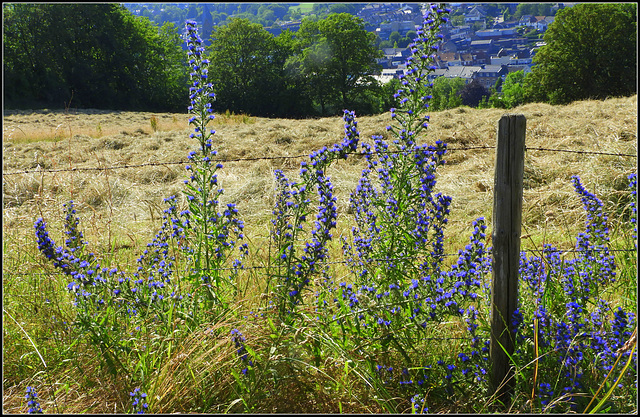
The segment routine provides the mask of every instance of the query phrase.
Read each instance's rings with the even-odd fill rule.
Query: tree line
[[[146,111],[183,111],[187,106],[188,74],[181,30],[170,23],[157,27],[146,18],[134,16],[119,4],[36,4],[17,3],[3,5],[4,107],[75,107]],[[398,79],[381,86],[373,77],[378,69],[376,59],[382,56],[374,34],[366,30],[364,20],[347,13],[332,13],[322,17],[305,17],[298,32],[285,31],[275,37],[261,25],[244,18],[231,18],[226,25],[215,27],[210,37],[210,77],[217,93],[216,110],[270,117],[302,117],[336,115],[347,107],[359,114],[377,114],[396,106],[393,95],[400,85]],[[628,4],[582,4],[560,10],[544,36],[545,44],[534,57],[535,65],[530,73],[512,72],[489,91],[478,83],[440,77],[434,81],[432,111],[460,106],[509,108],[532,101],[560,104],[583,99],[630,95],[636,92],[637,5]]]
[[[176,105],[184,102],[187,80],[183,64],[185,57],[180,46],[180,35],[169,25],[153,26],[148,19],[136,18],[118,4],[38,4],[16,3],[3,5],[3,50],[5,106],[27,106],[41,105],[59,108],[72,102],[77,107],[142,110],[177,109]]]
[[[181,29],[169,23],[157,28],[147,18],[134,16],[119,4],[3,4],[4,98],[7,107],[66,106],[73,101],[73,106],[129,110],[182,111],[187,107],[188,73],[186,69],[186,54],[180,34]],[[296,35],[288,30],[275,37],[260,25],[241,18],[232,18],[227,25],[215,27],[208,50],[211,57],[210,76],[216,87],[218,109],[274,117],[301,117],[335,114],[347,107],[362,113],[385,112],[392,104],[389,99],[393,93],[382,88],[371,76],[377,69],[376,60],[381,54],[374,44],[375,35],[366,31],[362,20],[346,13],[328,15],[325,19],[305,19]]]

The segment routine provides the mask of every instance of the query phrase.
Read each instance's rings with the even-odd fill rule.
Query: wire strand
[[[186,161],[149,162],[149,163],[129,165],[122,165],[107,167],[70,168],[54,169],[43,169],[16,171],[7,173],[3,172],[2,176],[10,176],[23,174],[40,173],[78,172],[83,171],[101,171],[144,167],[149,166],[156,166],[189,164],[194,161]],[[230,162],[255,161],[265,160],[294,159],[308,158],[309,154],[302,154],[300,155],[251,157],[237,158],[218,158],[211,161],[214,162],[223,163]],[[538,147],[532,148],[527,147],[526,150],[534,150],[552,152],[564,152],[591,155],[602,155],[624,157],[637,157],[637,155],[630,154],[572,150],[542,148]],[[447,151],[484,150],[495,149],[495,146],[483,146],[459,147],[447,147]],[[380,152],[372,152],[372,154],[398,154],[398,151],[382,151]],[[346,155],[365,156],[364,152],[347,152]]]

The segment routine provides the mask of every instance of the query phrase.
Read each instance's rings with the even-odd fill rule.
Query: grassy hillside
[[[15,235],[30,228],[36,216],[43,215],[50,221],[59,221],[61,204],[71,198],[76,202],[82,219],[91,225],[95,236],[88,236],[92,242],[107,248],[109,238],[122,240],[127,233],[135,230],[135,245],[148,240],[154,233],[149,221],[157,225],[163,209],[162,199],[180,191],[185,175],[183,160],[198,144],[190,138],[186,114],[160,114],[127,112],[39,110],[4,112],[3,172],[61,170],[54,173],[33,172],[3,177],[3,234]],[[247,159],[226,163],[220,178],[225,191],[224,199],[237,204],[246,224],[262,236],[272,208],[274,183],[272,170],[280,167],[294,174],[311,151],[342,141],[343,122],[339,117],[304,120],[267,119],[237,115],[219,115],[214,122],[214,145],[222,159]],[[526,152],[523,218],[526,234],[553,241],[563,248],[572,247],[572,242],[563,242],[563,236],[574,236],[569,231],[581,226],[582,208],[569,183],[570,176],[577,175],[602,199],[609,213],[621,210],[628,175],[637,169],[637,158],[532,150]],[[443,138],[452,149],[446,158],[447,165],[439,170],[438,189],[453,197],[451,237],[467,229],[474,218],[484,216],[491,222],[495,149],[458,149],[483,146],[495,147],[497,122],[505,111],[497,109],[478,109],[462,108],[432,113],[431,124],[423,140],[427,143]],[[511,110],[527,117],[526,147],[637,155],[637,96],[601,101],[584,101],[565,106],[530,104]],[[339,214],[347,211],[349,194],[355,187],[364,164],[362,158],[354,156],[334,167],[331,175],[338,198]],[[358,118],[362,140],[370,140],[372,134],[386,134],[385,127],[390,119],[388,114]],[[68,172],[70,168],[116,168],[127,165],[132,168]],[[157,119],[156,131],[152,130],[151,118]],[[259,160],[277,156],[297,158]]]
[[[108,413],[129,411],[131,402],[128,395],[143,374],[149,390],[153,389],[153,413],[242,411],[232,373],[240,360],[229,338],[229,329],[241,328],[266,370],[254,400],[259,412],[327,412],[366,413],[386,411],[349,363],[356,362],[359,352],[334,353],[331,337],[324,339],[322,362],[312,348],[318,337],[311,322],[282,339],[273,336],[279,332],[254,310],[269,294],[261,294],[266,278],[260,269],[248,269],[239,279],[244,295],[227,318],[211,318],[213,325],[185,334],[179,319],[165,336],[157,337],[151,319],[145,332],[130,334],[143,348],[128,355],[127,372],[112,378],[102,351],[67,326],[79,313],[72,307],[65,275],[50,273],[53,268],[38,251],[34,235],[34,220],[43,216],[54,241],[63,241],[63,204],[73,198],[85,238],[102,263],[127,271],[136,270],[136,260],[161,227],[165,198],[183,190],[187,154],[199,145],[190,135],[186,114],[163,114],[76,110],[42,110],[34,111],[5,111],[3,118],[3,411],[25,412],[25,387],[38,385],[42,408],[49,412]],[[603,155],[602,153],[637,155],[637,96],[599,101],[584,101],[565,106],[530,104],[511,110],[527,117],[522,249],[536,249],[549,242],[561,249],[572,249],[586,219],[582,204],[569,179],[578,174],[586,188],[600,197],[609,216],[613,248],[632,247],[627,221],[629,196],[628,175],[637,171],[637,157]],[[217,115],[213,145],[227,162],[217,176],[225,191],[220,200],[237,204],[251,253],[246,265],[258,267],[266,262],[271,212],[275,201],[273,169],[284,169],[292,180],[310,152],[342,141],[344,124],[340,117],[306,120],[266,119],[240,115]],[[503,110],[460,108],[431,114],[431,125],[422,141],[430,144],[441,138],[450,145],[446,164],[438,170],[436,189],[452,197],[451,216],[445,232],[445,253],[455,253],[468,243],[474,218],[485,216],[490,235],[496,132]],[[338,227],[333,236],[350,234],[352,222],[348,199],[365,165],[363,158],[354,155],[331,166],[329,173],[337,199]],[[486,412],[484,405],[469,397],[457,398],[440,386],[429,397],[429,412]],[[636,258],[628,254],[611,299],[612,305],[637,305]],[[427,342],[427,356],[455,358],[459,342],[445,340],[464,331],[464,324],[451,322],[433,329],[434,339],[445,343]],[[357,119],[363,142],[375,134],[385,135],[390,114]],[[386,401],[397,411],[409,411],[412,406],[408,397]],[[331,272],[340,279],[349,274],[338,267]],[[539,369],[552,379],[557,369]],[[339,256],[340,245],[337,238],[331,252]],[[517,411],[538,411],[523,404]],[[111,334],[106,325],[95,330]],[[146,346],[158,349],[147,355]],[[188,206],[180,195],[181,208]]]

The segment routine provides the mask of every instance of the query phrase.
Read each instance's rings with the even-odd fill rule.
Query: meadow
[[[67,413],[182,412],[291,412],[295,413],[474,412],[505,411],[487,387],[488,266],[492,215],[496,125],[504,110],[460,108],[431,113],[428,129],[422,130],[417,145],[388,126],[396,113],[353,119],[353,115],[307,120],[269,119],[222,113],[208,123],[206,102],[194,100],[195,111],[188,115],[70,109],[3,112],[3,412],[26,412],[30,386],[37,390],[39,404],[45,412]],[[522,224],[521,303],[517,341],[515,394],[505,410],[514,413],[598,410],[627,413],[637,411],[636,345],[623,346],[636,325],[637,295],[637,258],[630,176],[637,172],[637,157],[637,147],[637,96],[554,106],[536,102],[510,110],[527,118]],[[408,159],[354,153],[356,139],[379,148],[397,138],[411,148]],[[412,181],[423,181],[403,192],[413,199],[382,203],[374,198]],[[429,223],[395,234],[424,214],[411,205],[428,203]],[[381,174],[365,182],[367,169]],[[374,193],[368,184],[376,183],[385,193]],[[149,275],[149,288],[136,282]],[[406,178],[384,166],[406,171]],[[66,245],[58,251],[50,239]]]
[[[158,227],[162,212],[162,199],[180,191],[184,177],[184,164],[179,164],[195,146],[189,137],[188,114],[141,113],[97,110],[4,110],[3,172],[37,171],[4,177],[3,230],[29,229],[34,216],[46,212],[52,221],[61,221],[61,204],[70,199],[77,200],[85,223],[94,225],[84,233],[97,249],[103,250],[115,245],[108,238],[110,229],[117,245],[139,245],[150,240]],[[212,139],[220,158],[239,161],[226,163],[220,178],[225,187],[225,199],[241,206],[248,227],[262,228],[268,221],[274,200],[275,180],[272,173],[275,168],[293,172],[312,151],[339,141],[343,134],[343,124],[340,117],[298,120],[220,114],[213,122],[216,133]],[[636,159],[627,157],[530,150],[526,152],[523,222],[533,239],[547,239],[565,249],[572,248],[571,238],[581,229],[584,218],[579,200],[574,200],[569,178],[578,174],[603,199],[608,212],[620,211],[626,202],[627,176],[636,168]],[[438,172],[440,190],[453,197],[449,239],[453,239],[469,226],[470,219],[483,215],[489,219],[492,211],[496,128],[504,110],[460,108],[433,113],[429,129],[424,134],[424,143],[444,140],[452,148],[488,148],[450,151],[445,165]],[[510,110],[527,118],[526,147],[593,152],[635,154],[637,147],[637,96],[599,101],[583,101],[564,106],[533,103]],[[349,194],[355,187],[364,164],[363,158],[353,158],[334,168],[332,175],[338,197],[338,213],[347,212]],[[362,138],[385,133],[391,114],[358,117]],[[142,165],[113,170],[40,173],[36,170],[58,170],[114,167]],[[460,240],[448,242],[451,248],[459,248]],[[157,131],[152,130],[151,119],[156,117]]]

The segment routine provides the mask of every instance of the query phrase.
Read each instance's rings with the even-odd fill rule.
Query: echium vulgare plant
[[[354,282],[327,283],[318,298],[318,309],[329,327],[337,328],[350,351],[360,352],[369,364],[372,375],[377,375],[385,386],[394,383],[411,395],[423,394],[438,384],[451,385],[455,370],[467,379],[485,380],[487,351],[486,336],[479,334],[477,305],[485,288],[484,277],[489,271],[489,261],[484,243],[486,227],[482,218],[475,220],[470,244],[460,252],[458,262],[447,272],[443,266],[444,254],[444,230],[448,220],[451,198],[436,191],[436,170],[443,165],[447,144],[437,140],[434,145],[420,144],[421,135],[428,126],[428,110],[432,85],[427,77],[435,68],[435,58],[441,41],[440,26],[447,21],[450,10],[440,5],[431,5],[424,17],[424,24],[417,32],[418,36],[410,46],[411,52],[400,87],[394,96],[399,100],[399,107],[391,109],[392,124],[386,128],[392,140],[386,141],[383,136],[373,135],[373,145],[361,143],[367,165],[350,200],[356,223],[352,230],[353,240],[342,239],[343,248]],[[440,334],[438,325],[452,318],[466,319],[469,335],[469,353],[460,358],[452,357],[449,362],[425,357],[425,344],[430,335]]]
[[[216,172],[223,166],[212,161],[217,152],[211,149],[213,130],[207,130],[207,125],[213,118],[211,103],[215,96],[207,79],[208,63],[203,54],[204,50],[194,22],[188,21],[187,26],[189,64],[191,68],[191,80],[189,112],[193,115],[188,122],[195,126],[195,133],[190,136],[199,140],[199,149],[189,154],[190,163],[186,168],[190,178],[185,181],[184,194],[188,207],[181,210],[178,196],[172,196],[165,199],[168,206],[164,211],[162,227],[137,260],[137,270],[132,274],[107,266],[93,253],[88,253],[73,201],[64,205],[66,213],[64,221],[66,238],[63,246],[57,246],[49,235],[45,220],[39,217],[34,224],[37,243],[41,253],[70,278],[68,289],[73,295],[77,313],[76,323],[82,335],[87,335],[90,342],[101,350],[101,357],[112,372],[127,371],[126,354],[152,350],[146,343],[132,335],[142,335],[153,340],[162,340],[161,336],[173,331],[177,318],[188,326],[198,326],[226,311],[235,293],[235,277],[248,250],[247,244],[242,243],[244,225],[234,204],[228,204],[221,208],[219,198],[223,191],[218,182]],[[234,249],[239,253],[237,257],[232,256]],[[141,361],[149,355],[139,355]]]
[[[519,306],[514,315],[516,349],[514,358],[522,358],[523,363],[517,362],[523,366],[534,358],[538,358],[537,375],[522,380],[535,382],[534,386],[526,386],[524,391],[536,393],[530,401],[544,411],[560,412],[573,411],[584,411],[591,398],[584,393],[595,392],[621,354],[614,378],[622,373],[622,365],[629,357],[630,352],[620,350],[629,339],[638,322],[635,313],[625,311],[622,307],[613,308],[611,289],[616,278],[614,258],[609,249],[609,232],[602,202],[585,188],[578,177],[574,175],[572,182],[575,190],[580,197],[587,215],[585,232],[578,235],[574,259],[562,258],[559,250],[548,244],[544,245],[541,256],[521,254],[520,271],[521,284]],[[637,358],[634,353],[633,364],[621,380],[624,386],[637,388]],[[634,193],[634,177],[630,177],[632,189]]]
[[[274,278],[276,282],[272,283],[277,300],[278,316],[282,322],[290,323],[295,319],[297,306],[303,303],[304,290],[308,288],[313,279],[323,275],[328,259],[327,243],[332,239],[331,230],[336,227],[337,211],[336,202],[330,178],[325,172],[336,160],[346,159],[349,153],[356,150],[360,138],[354,112],[345,110],[343,115],[345,135],[342,142],[329,148],[325,147],[310,154],[310,162],[303,161],[299,172],[300,181],[289,181],[282,170],[275,170],[276,184],[276,201],[273,213],[271,236],[272,247],[269,276]],[[308,216],[315,214],[314,228],[310,230],[305,229]],[[313,207],[314,192],[317,196],[317,206]]]
[[[235,278],[239,269],[243,267],[242,260],[248,253],[247,243],[239,243],[243,238],[244,223],[239,218],[236,204],[229,203],[222,207],[219,199],[224,190],[218,182],[216,171],[223,165],[212,160],[218,152],[213,150],[211,136],[216,132],[207,126],[214,118],[211,102],[215,99],[212,83],[208,79],[208,68],[209,60],[205,58],[203,42],[198,34],[196,21],[187,21],[188,51],[192,85],[189,90],[191,103],[188,109],[192,116],[188,123],[195,126],[195,132],[189,136],[197,139],[200,144],[200,152],[191,152],[188,157],[192,163],[185,168],[190,174],[189,180],[185,180],[186,189],[184,193],[188,201],[188,209],[180,213],[187,238],[182,248],[188,255],[191,267],[189,277],[198,293],[193,295],[194,307],[199,304],[206,308],[210,308],[214,305],[224,308],[228,307],[230,300],[235,294]],[[232,250],[237,247],[240,256],[232,261]],[[231,261],[231,267],[227,267]]]

